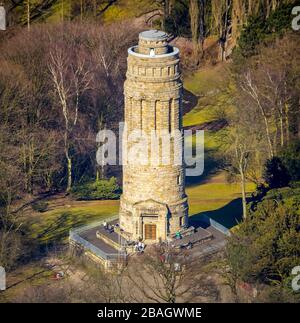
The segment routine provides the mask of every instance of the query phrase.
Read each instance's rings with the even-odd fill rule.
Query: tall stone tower
[[[124,86],[125,102],[125,122],[128,134],[139,129],[150,137],[154,130],[158,135],[169,133],[171,137],[176,133],[182,138],[182,87],[181,76],[179,68],[179,50],[169,45],[167,39],[167,34],[161,31],[151,30],[140,33],[138,46],[129,48],[127,78]],[[182,154],[182,140],[177,141],[173,138],[170,142],[171,162],[167,165],[161,161],[156,165],[138,165],[129,163],[123,166],[123,193],[120,206],[120,228],[133,240],[141,239],[149,243],[167,239],[169,235],[187,226],[188,222],[188,206],[185,191],[185,173],[183,164],[177,164],[171,159],[175,150]],[[159,143],[160,151],[164,148],[161,139]]]

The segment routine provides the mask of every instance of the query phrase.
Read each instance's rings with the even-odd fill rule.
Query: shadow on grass
[[[214,156],[214,151],[212,150],[207,150],[206,152],[205,150],[204,161],[204,173],[199,176],[192,176],[186,177],[186,186],[195,186],[197,185],[206,183],[212,176],[217,174],[221,169],[222,162],[216,158]]]
[[[189,112],[195,108],[198,104],[199,96],[194,95],[193,93],[184,88],[183,89],[183,114],[185,114]]]
[[[41,246],[46,245],[48,246],[52,244],[57,244],[62,243],[64,239],[68,236],[70,229],[81,225],[85,224],[89,218],[86,214],[80,213],[75,215],[70,212],[65,212],[60,215],[50,220],[49,223],[45,223],[38,234],[36,238],[38,242],[39,242]]]
[[[38,223],[32,223],[24,226],[23,233],[27,238],[24,242],[24,252],[19,262],[24,265],[33,261],[38,261],[44,258],[50,252],[58,252],[65,249],[70,229],[87,223],[91,217],[83,212],[74,214],[71,212],[64,212],[58,215],[43,219]]]
[[[196,214],[190,217],[190,224],[196,227],[200,225],[201,224],[202,226],[201,216],[205,215],[216,221],[225,227],[229,229],[230,229],[235,226],[242,221],[242,198],[238,198],[233,200],[229,203],[223,207],[212,211],[207,211]]]

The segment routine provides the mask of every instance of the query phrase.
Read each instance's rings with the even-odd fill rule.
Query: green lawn
[[[185,89],[191,92],[195,95],[199,97],[198,104],[193,110],[184,115],[183,126],[192,126],[211,121],[218,120],[223,109],[231,109],[231,98],[227,91],[226,92],[227,81],[223,76],[227,73],[226,68],[221,65],[218,65],[213,67],[202,69],[184,78],[184,85]]]
[[[74,205],[60,207],[54,210],[43,213],[39,213],[32,217],[29,226],[32,238],[37,240],[40,244],[46,243],[63,242],[67,237],[70,229],[81,225],[117,214],[119,209],[119,201],[113,201],[99,201],[73,202]]]
[[[208,95],[214,92],[218,89],[222,88],[224,80],[225,67],[221,65],[215,65],[217,66],[203,68],[196,72],[185,77],[184,80],[184,87],[191,92],[196,95],[202,96],[203,95]]]
[[[237,224],[237,222],[241,220],[242,214],[242,207],[240,195],[240,189],[239,184],[227,184],[223,172],[218,175],[213,176],[205,183],[193,186],[187,188],[187,194],[189,198],[189,213],[192,218],[196,219],[200,217],[204,214],[209,216],[215,220],[229,228]],[[255,188],[254,184],[247,183],[247,192],[250,194]]]
[[[134,18],[139,16],[146,11],[149,11],[153,9],[157,8],[154,1],[148,0],[138,0],[140,1],[132,0],[119,0],[113,4],[102,14],[102,18],[105,23],[112,23],[118,21],[125,21],[123,20]],[[105,4],[100,5],[99,9],[106,7],[106,2]]]

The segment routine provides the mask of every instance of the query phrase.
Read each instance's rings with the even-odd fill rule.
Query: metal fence
[[[117,215],[111,216],[111,217],[96,221],[93,222],[87,225],[86,224],[70,230],[70,234],[72,232],[78,233],[81,233],[85,231],[89,230],[102,225],[105,222],[111,222],[117,220],[119,217],[118,213]]]
[[[109,260],[112,261],[116,260],[120,258],[124,259],[126,257],[126,253],[121,251],[111,254],[112,253],[107,253],[102,250],[80,236],[80,233],[82,233],[89,230],[102,225],[105,222],[111,222],[117,219],[118,219],[118,215],[116,215],[109,218],[104,219],[100,221],[96,221],[88,225],[84,225],[70,230],[69,235],[69,239],[83,247],[84,249],[89,251],[95,255],[96,256],[105,260]]]
[[[89,230],[102,225],[105,222],[110,222],[114,221],[118,219],[119,215],[116,215],[111,217],[94,222],[88,225],[83,225],[78,227],[74,229],[71,229],[69,235],[69,239],[82,246],[86,250],[90,251],[96,256],[101,258],[105,260],[113,261],[122,258],[123,260],[126,256],[126,253],[121,251],[117,253],[111,254],[105,252],[89,242],[80,236],[79,234]],[[217,230],[228,236],[231,234],[228,228],[225,227],[216,221],[212,219],[206,215],[201,216],[201,221],[213,227]],[[209,243],[207,246],[207,250],[204,252],[211,252],[216,250],[223,246],[223,241],[220,245],[211,246]]]
[[[218,222],[212,219],[206,215],[202,215],[201,219],[200,220],[205,223],[211,225],[213,227],[217,230],[221,232],[225,235],[230,236],[231,234],[229,229],[222,225]]]

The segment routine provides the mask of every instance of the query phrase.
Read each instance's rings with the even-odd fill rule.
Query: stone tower
[[[178,132],[181,140],[171,139],[170,144],[171,155],[177,150],[182,156],[182,85],[179,67],[179,50],[169,45],[167,34],[161,31],[151,30],[140,33],[138,46],[129,48],[127,78],[124,86],[125,102],[125,122],[128,134],[132,131],[140,130],[148,136],[155,131],[157,135],[169,133],[171,137]],[[183,164],[175,164],[171,157],[171,163],[167,165],[161,161],[156,165],[139,165],[128,163],[123,166],[123,193],[120,206],[120,227],[128,238],[135,240],[141,239],[149,243],[165,239],[188,225],[188,206],[185,191],[185,172]],[[159,142],[159,150],[163,149],[161,140]]]

